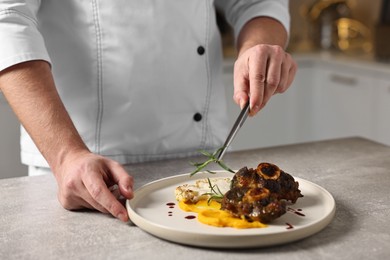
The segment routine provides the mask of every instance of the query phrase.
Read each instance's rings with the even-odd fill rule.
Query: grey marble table
[[[186,246],[165,241],[148,234],[130,223],[123,223],[107,215],[89,211],[70,212],[62,208],[56,199],[56,184],[53,176],[24,177],[0,180],[0,259],[192,259],[260,259],[265,256],[274,259],[389,259],[390,255],[390,148],[361,138],[341,139],[230,153],[226,154],[225,161],[233,168],[239,168],[243,166],[256,167],[259,162],[265,161],[274,163],[293,175],[313,182],[325,188],[334,196],[336,203],[336,215],[332,222],[320,232],[302,240],[283,245],[265,248],[233,250],[219,249],[209,249]],[[182,159],[131,165],[127,167],[134,176],[138,187],[151,181],[168,176],[190,172],[193,168],[188,162],[199,158]]]

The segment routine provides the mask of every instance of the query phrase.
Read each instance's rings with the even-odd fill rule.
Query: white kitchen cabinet
[[[317,103],[313,97],[316,90],[316,85],[315,80],[317,77],[318,71],[313,66],[313,62],[301,62],[293,83],[292,84],[287,93],[292,94],[288,98],[293,99],[289,102],[293,104],[290,109],[287,128],[292,134],[292,138],[289,143],[298,143],[318,140],[317,139],[316,130],[313,122],[316,116],[315,112],[313,109]]]
[[[20,147],[19,143],[20,133],[18,120],[16,118],[1,92],[0,93],[0,178],[6,178],[23,176],[27,176],[27,167],[21,164],[20,159]]]
[[[373,96],[374,103],[373,104],[373,118],[375,121],[373,125],[373,140],[386,144],[386,145],[390,145],[390,74],[388,79],[379,79],[375,80],[375,84],[373,86],[374,93]]]
[[[372,114],[373,94],[372,77],[359,75],[358,71],[352,72],[347,69],[336,66],[335,68],[318,67],[314,86],[315,90],[313,94],[313,110],[314,138],[318,140],[347,137],[352,136],[360,136],[368,138],[372,136]]]

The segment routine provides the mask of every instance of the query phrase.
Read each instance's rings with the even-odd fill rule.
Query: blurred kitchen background
[[[232,150],[250,149],[355,136],[364,137],[390,146],[390,0],[290,0],[290,9],[292,18],[290,38],[288,49],[298,64],[298,72],[292,87],[284,95],[275,95],[256,118],[249,118],[232,144]],[[19,124],[0,91],[0,179],[27,175],[27,167],[20,164],[19,145]],[[232,31],[220,15],[218,21],[223,39],[225,60],[224,75],[229,103],[228,110],[232,124],[239,112],[237,107],[232,101],[233,90],[232,75],[235,50],[233,44]]]
[[[283,95],[275,95],[256,118],[249,118],[232,144],[235,150],[274,146],[356,136],[366,138],[390,146],[390,0],[290,0],[291,30],[288,50],[293,56],[298,65],[298,71],[292,86]],[[226,97],[231,99],[233,94],[232,77],[233,61],[235,53],[231,30],[220,16],[219,21],[224,41],[225,67],[225,81],[228,93]],[[231,101],[228,108],[232,125],[235,117],[238,113],[237,108]]]

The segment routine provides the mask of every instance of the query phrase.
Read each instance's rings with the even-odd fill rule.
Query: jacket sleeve
[[[45,60],[51,62],[45,46],[44,40],[38,28],[38,24],[36,16],[40,5],[41,0],[27,0],[23,1],[19,0],[2,0],[0,3],[0,71],[18,63],[31,60]]]
[[[285,28],[288,33],[290,28],[289,0],[221,0],[215,0],[215,5],[219,10],[223,11],[227,20],[233,28],[236,39],[243,26],[250,20],[256,17],[264,16],[272,18],[279,21]]]

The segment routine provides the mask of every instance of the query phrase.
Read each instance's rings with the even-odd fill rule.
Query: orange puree
[[[220,227],[230,227],[243,229],[246,228],[263,228],[268,226],[258,221],[248,222],[247,220],[235,217],[234,217],[228,212],[220,209],[221,205],[219,202],[213,200],[208,203],[207,200],[199,200],[196,204],[188,203],[188,204],[182,201],[179,202],[179,206],[183,211],[198,213],[198,219],[201,223],[213,226]]]

